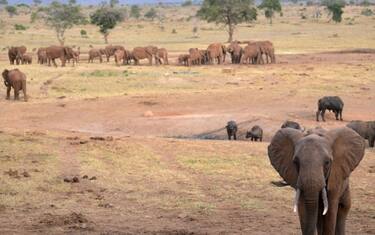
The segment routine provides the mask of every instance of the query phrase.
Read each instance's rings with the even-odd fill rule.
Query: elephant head
[[[305,135],[300,131],[290,128],[280,129],[273,138],[268,148],[268,153],[270,161],[273,166],[284,180],[296,190],[294,209],[296,212],[299,206],[303,207],[304,213],[300,214],[301,225],[303,234],[315,234],[318,217],[318,213],[326,214],[329,209],[327,191],[332,193],[337,191],[363,158],[365,146],[364,141],[359,135],[349,128],[343,128],[327,131],[321,129],[313,130]]]
[[[74,52],[72,48],[68,47],[64,47],[64,53],[66,58],[74,58]]]
[[[10,84],[8,76],[9,74],[9,70],[5,69],[2,73],[2,74],[4,81],[5,86],[7,86],[7,88]]]

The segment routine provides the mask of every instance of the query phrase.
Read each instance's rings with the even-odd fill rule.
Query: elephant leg
[[[342,110],[338,111],[340,112],[340,120],[343,121],[342,114]]]
[[[10,98],[11,86],[8,86],[7,89],[7,95],[6,99],[8,99],[9,101]]]
[[[232,135],[234,136],[234,140],[237,140],[236,132]]]
[[[259,138],[260,142],[262,142],[262,137]]]
[[[339,111],[334,111],[335,116],[336,120],[339,120]]]
[[[55,59],[52,59],[52,61],[55,67],[57,67],[57,65]]]
[[[373,136],[369,136],[368,140],[369,144],[369,145],[372,149],[374,146],[375,139],[375,135],[371,135]]]
[[[19,100],[19,90],[18,86],[14,88],[14,100]]]
[[[320,111],[319,109],[316,113],[316,121],[319,122],[319,117]]]
[[[345,229],[346,221],[351,205],[350,195],[350,191],[349,188],[348,188],[342,197],[339,204],[338,209],[336,223],[336,228],[335,235],[345,235]]]
[[[325,121],[325,113],[326,109],[323,109],[321,112],[321,117],[323,121],[324,123]]]

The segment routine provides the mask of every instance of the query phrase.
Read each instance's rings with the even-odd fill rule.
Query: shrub
[[[81,29],[80,32],[81,37],[83,38],[87,38],[88,36],[87,35],[87,31],[83,29]]]
[[[172,34],[177,34],[177,33],[176,29],[173,29],[172,32]]]
[[[15,24],[14,26],[15,30],[27,30],[27,27],[21,24]]]
[[[190,6],[194,3],[190,0],[187,0],[180,5],[184,7]]]

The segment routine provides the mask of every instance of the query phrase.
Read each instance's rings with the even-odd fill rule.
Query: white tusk
[[[293,209],[294,213],[296,213],[298,208],[298,204],[300,195],[300,190],[301,189],[297,188],[295,196],[294,204],[294,208]]]
[[[322,192],[322,196],[324,207],[323,215],[326,215],[328,211],[328,201],[326,188],[323,188]]]

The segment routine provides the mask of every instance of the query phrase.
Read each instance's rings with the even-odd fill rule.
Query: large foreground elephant
[[[21,46],[17,47],[12,47],[8,49],[8,55],[11,66],[12,64],[13,66],[16,61],[17,66],[18,65],[22,62],[22,56],[26,53],[27,49],[25,46]]]
[[[56,68],[57,66],[55,59],[59,58],[61,61],[61,66],[64,67],[66,63],[67,60],[70,59],[75,58],[75,55],[73,49],[69,47],[61,46],[51,46],[46,48],[46,53],[48,61],[48,66],[51,66],[51,60]]]
[[[158,64],[159,58],[157,54],[158,50],[158,48],[154,46],[148,46],[146,47],[137,47],[133,49],[132,53],[135,63],[135,65],[139,65],[139,61],[143,59],[148,59],[149,63],[149,65],[152,65],[152,61],[154,57],[155,59],[155,63]]]
[[[24,100],[27,101],[26,84],[26,75],[19,70],[18,69],[10,70],[5,69],[2,74],[4,80],[4,84],[7,88],[7,99],[10,99],[10,95],[11,89],[12,87],[14,91],[14,98],[15,100],[19,100],[19,93],[22,89],[24,96]]]
[[[355,131],[362,137],[365,139],[367,139],[370,147],[374,147],[375,137],[375,121],[353,121],[346,125]]]
[[[331,235],[341,235],[345,234],[345,224],[351,204],[351,199],[349,185],[349,177],[351,173],[358,165],[364,156],[365,150],[365,142],[356,132],[346,127],[327,131],[323,129],[318,129],[309,132],[309,134],[304,134],[300,131],[290,128],[280,129],[273,138],[268,148],[268,153],[271,164],[278,172],[283,179],[296,190],[295,203],[294,211],[298,211],[302,233],[304,235],[315,235],[317,230],[318,234]]]

